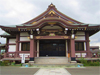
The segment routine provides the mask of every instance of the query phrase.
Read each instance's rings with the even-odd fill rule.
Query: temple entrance
[[[40,45],[39,50],[40,50],[39,53],[40,56],[65,56],[66,55],[65,44],[65,40],[40,40],[39,43],[39,47]]]

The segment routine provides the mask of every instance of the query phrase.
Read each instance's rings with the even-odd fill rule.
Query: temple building
[[[0,28],[6,32],[0,36],[6,38],[6,44],[5,49],[6,47],[6,52],[4,56],[3,60],[8,60],[21,61],[22,54],[25,54],[25,60],[30,62],[37,63],[41,62],[45,63],[41,60],[45,58],[46,59],[45,62],[54,63],[62,64],[66,64],[68,62],[72,62],[70,63],[76,62],[77,59],[81,57],[89,59],[91,59],[92,55],[91,54],[89,42],[90,42],[89,37],[98,32],[99,30],[100,32],[100,24],[88,24],[77,21],[69,17],[57,10],[57,9],[54,4],[50,4],[45,12],[44,12],[35,18],[29,21],[19,25],[8,26],[4,26],[0,25]]]

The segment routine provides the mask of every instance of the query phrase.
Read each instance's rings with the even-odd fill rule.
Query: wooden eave
[[[17,36],[7,35],[0,35],[1,37],[8,38],[15,38]]]
[[[62,27],[65,27],[63,28],[68,27],[88,27],[88,25],[83,25],[79,24],[81,25],[76,25],[69,23],[63,19],[54,17],[50,17],[48,18],[42,19],[37,22],[34,24],[33,24],[30,26],[26,25],[28,26],[23,25],[25,26],[15,26],[18,28],[25,28],[29,27],[36,28],[41,28],[42,27],[44,23],[54,22],[55,23],[60,23]]]

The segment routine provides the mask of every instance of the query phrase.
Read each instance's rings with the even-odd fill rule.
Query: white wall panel
[[[29,36],[28,32],[22,32],[21,31],[20,36]]]
[[[17,43],[15,41],[17,40],[15,39],[9,39],[9,43]]]
[[[21,58],[22,56],[22,54],[25,54],[25,57],[27,57],[31,55],[28,53],[20,53],[21,54],[19,54]]]
[[[75,57],[77,54],[77,57],[81,57],[81,53],[75,53]],[[82,53],[82,57],[86,57],[86,53]]]
[[[81,54],[79,53],[75,53],[75,57],[77,54],[77,57],[81,57]]]
[[[19,43],[19,51],[21,51],[21,43]]]
[[[9,52],[15,52],[16,50],[16,45],[9,45],[8,53]]]
[[[82,53],[82,57],[86,57],[86,53]]]
[[[74,40],[85,40],[85,36],[76,36],[78,37]]]
[[[86,52],[86,42],[84,42],[84,49]]]
[[[31,40],[27,37],[20,37],[20,41],[29,41]]]
[[[85,35],[85,32],[81,32],[79,31],[75,34],[78,35]]]

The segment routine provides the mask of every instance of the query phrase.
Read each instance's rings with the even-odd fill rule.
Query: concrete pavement
[[[93,67],[89,67],[83,68],[66,68],[66,70],[70,73],[72,74],[70,75],[100,75],[100,67],[99,66],[95,67],[97,66]]]
[[[33,75],[40,69],[38,68],[22,68],[15,66],[16,67],[6,66],[2,67],[4,66],[1,67],[0,65],[0,75]]]
[[[71,75],[66,69],[62,68],[48,68],[50,69],[46,68],[42,68],[33,75]]]
[[[84,68],[66,68],[66,71],[63,67],[62,69],[58,68],[45,68],[47,69],[43,68],[42,71],[43,73],[44,71],[45,75],[47,75],[49,72],[49,75],[54,75],[52,74],[56,75],[60,75],[63,74],[61,75],[66,75],[67,72],[71,74],[72,75],[100,75],[100,67],[88,67]],[[15,67],[7,66],[3,66],[1,67],[0,68],[0,75],[33,75],[38,73],[41,69],[39,71],[39,68],[25,68]],[[40,75],[43,75],[41,72]],[[65,71],[65,74],[64,73]]]

